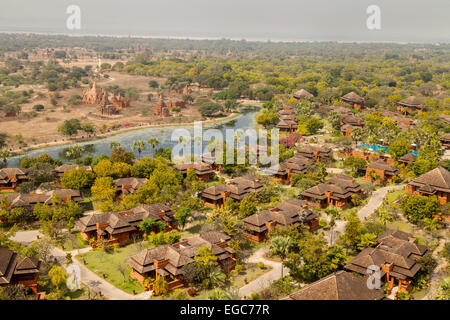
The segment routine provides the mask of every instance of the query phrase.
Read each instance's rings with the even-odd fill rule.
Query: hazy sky
[[[0,31],[52,32],[82,34],[111,34],[153,36],[241,38],[267,40],[326,40],[359,41],[444,42],[450,42],[450,0],[120,0],[0,0]],[[66,28],[66,8],[72,4],[81,7],[81,30],[72,31]],[[369,5],[378,5],[381,10],[381,30],[368,30],[366,26],[366,10]]]

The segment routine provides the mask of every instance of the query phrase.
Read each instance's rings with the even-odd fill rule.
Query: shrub
[[[403,213],[408,220],[412,223],[416,224],[425,218],[431,218],[435,214],[439,213],[439,203],[438,199],[434,196],[426,197],[428,196],[414,195],[407,195],[402,201],[401,205]]]
[[[44,109],[44,106],[41,104],[37,104],[33,106],[33,110],[38,111],[40,111]]]
[[[261,300],[261,297],[259,293],[252,293],[249,297],[248,301],[249,300]]]

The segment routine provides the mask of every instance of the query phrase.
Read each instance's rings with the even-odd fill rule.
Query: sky
[[[450,0],[124,0],[0,0],[0,32],[23,32],[81,34],[126,35],[161,37],[204,38],[218,38],[283,41],[360,41],[429,42],[450,42]],[[81,11],[81,30],[71,30],[66,27],[66,21],[69,16],[66,12],[68,5],[78,5]],[[365,24],[369,16],[366,12],[369,5],[377,5],[380,9],[381,30],[369,30]]]

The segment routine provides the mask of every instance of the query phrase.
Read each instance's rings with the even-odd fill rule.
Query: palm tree
[[[423,222],[424,224],[424,230],[431,232],[436,230],[441,228],[440,227],[440,226],[438,218],[434,217],[435,218],[424,218]]]
[[[209,275],[210,280],[212,285],[215,287],[224,285],[226,281],[226,275],[223,273],[221,268],[219,267],[213,267],[210,272]]]
[[[139,154],[139,159],[140,157],[140,155],[142,151],[146,149],[145,141],[141,140],[135,140],[133,143],[133,149],[135,149],[137,150]]]
[[[280,236],[275,236],[277,237],[272,238],[269,243],[269,248],[272,253],[272,254],[280,256],[281,260],[281,278],[283,278],[283,268],[284,260],[294,244],[294,242],[292,238]]]
[[[8,150],[4,149],[5,150],[0,150],[0,158],[2,158],[5,168],[7,164],[7,157],[8,159],[11,155],[11,154]]]
[[[155,147],[159,145],[160,143],[158,138],[157,137],[153,137],[146,141],[148,142],[147,143],[152,147],[152,154],[154,151]]]
[[[378,210],[377,215],[378,217],[385,227],[388,222],[392,222],[394,219],[394,217],[391,212],[389,212],[386,208],[382,207]]]
[[[226,288],[225,290],[224,288],[224,293],[227,299],[230,300],[240,300],[239,291],[237,288],[236,290],[232,288]]]
[[[83,149],[78,145],[69,146],[65,153],[66,158],[71,159],[76,159],[80,158],[83,152]]]
[[[116,141],[111,142],[109,143],[109,147],[110,149],[114,149],[120,147],[120,143]]]

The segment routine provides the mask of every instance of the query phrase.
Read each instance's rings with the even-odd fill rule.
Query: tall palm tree
[[[284,261],[287,255],[290,251],[294,243],[293,239],[288,237],[279,236],[275,236],[277,237],[272,238],[269,243],[269,248],[272,253],[272,254],[280,256],[281,260],[281,277],[283,277],[283,269]]]
[[[136,149],[138,151],[139,157],[140,159],[141,152],[146,149],[145,141],[141,140],[135,140],[133,143],[133,149]]]
[[[148,140],[147,139],[147,143],[152,147],[152,152],[154,152],[155,147],[159,145],[160,143],[158,138],[157,137],[153,137]]]
[[[111,142],[109,143],[109,147],[110,149],[114,149],[120,147],[120,142],[116,141]]]
[[[2,150],[0,150],[0,158],[2,158],[5,168],[7,164],[7,157],[8,159],[11,155],[11,154],[8,150],[4,149]]]

